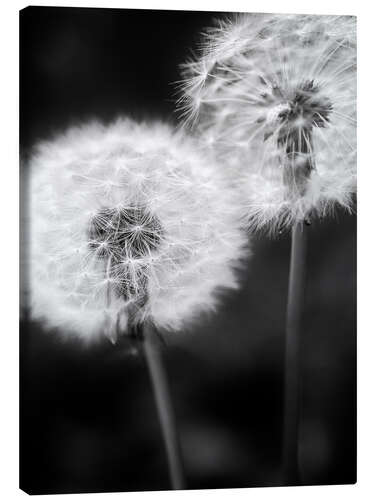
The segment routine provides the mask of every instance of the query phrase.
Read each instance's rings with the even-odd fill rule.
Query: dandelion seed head
[[[75,335],[88,342],[105,334],[114,343],[119,334],[126,333],[133,324],[149,318],[158,327],[177,330],[203,313],[214,310],[221,289],[238,287],[236,267],[243,256],[247,255],[247,239],[238,224],[238,205],[224,178],[211,159],[201,152],[193,139],[162,124],[141,124],[122,119],[108,126],[92,123],[70,129],[53,139],[37,145],[30,163],[30,249],[29,253],[31,314],[34,318],[41,320],[50,328],[56,328],[64,335]]]
[[[350,210],[356,186],[356,18],[347,16],[280,15],[266,14],[243,14],[220,21],[204,35],[200,52],[196,59],[184,66],[179,105],[185,123],[193,128],[203,142],[208,135],[212,150],[226,169],[228,176],[237,179],[243,198],[246,215],[251,226],[257,229],[264,228],[274,231],[314,214],[322,216],[332,211],[337,204]]]

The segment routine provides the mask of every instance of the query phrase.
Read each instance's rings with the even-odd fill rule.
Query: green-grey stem
[[[149,373],[156,405],[167,457],[171,483],[174,490],[184,489],[184,481],[180,445],[176,425],[174,413],[167,376],[163,363],[158,341],[154,327],[147,321],[143,327],[143,346],[144,354]]]
[[[285,484],[290,485],[299,484],[298,441],[299,434],[300,384],[301,375],[300,371],[300,351],[301,329],[306,281],[307,228],[303,223],[299,222],[294,225],[292,232],[292,237],[287,311],[286,324],[285,359],[284,408],[283,451],[283,472]]]

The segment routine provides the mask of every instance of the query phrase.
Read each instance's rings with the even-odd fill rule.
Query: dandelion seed
[[[245,200],[246,214],[252,227],[258,229],[268,227],[271,231],[282,229],[315,214],[321,217],[330,212],[336,204],[350,210],[356,186],[356,18],[345,16],[280,15],[244,14],[225,21],[219,21],[216,27],[207,31],[200,56],[183,67],[184,80],[181,84],[182,93],[179,103],[186,123],[196,127],[198,137],[209,137],[214,152],[225,166],[229,176],[237,179]]]
[[[32,315],[65,334],[74,334],[88,341],[104,333],[113,341],[131,325],[148,319],[158,327],[177,330],[200,313],[215,309],[218,289],[237,287],[235,268],[239,258],[245,255],[246,239],[239,227],[237,209],[233,194],[212,161],[196,149],[195,142],[181,131],[176,133],[164,124],[138,124],[128,120],[120,120],[109,126],[93,123],[69,129],[66,133],[37,146],[31,161],[31,191],[30,294]]]

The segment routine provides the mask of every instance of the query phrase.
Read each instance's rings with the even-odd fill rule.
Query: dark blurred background
[[[259,235],[253,242],[253,256],[242,278],[243,284],[240,292],[228,295],[218,313],[182,333],[164,335],[166,346],[164,352],[181,436],[188,488],[225,488],[280,485],[284,332],[290,244],[289,235],[285,234],[273,240]],[[148,377],[142,359],[128,346],[112,346],[107,341],[89,350],[72,341],[64,341],[54,332],[44,330],[25,315],[21,327],[21,488],[33,494],[169,489],[169,483],[165,456]],[[163,118],[173,123],[178,120],[174,112],[175,87],[171,84],[180,78],[178,65],[186,60],[199,38],[200,33],[219,13],[199,12],[30,7],[20,12],[21,33],[20,132],[22,157],[26,158],[32,144],[68,126],[94,117],[108,122],[123,113],[138,118]],[[309,229],[308,284],[302,344],[302,376],[303,396],[301,414],[300,461],[303,484],[354,483],[356,475],[356,218],[340,212],[333,218],[314,222]]]

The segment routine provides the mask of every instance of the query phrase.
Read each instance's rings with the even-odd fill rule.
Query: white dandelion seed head
[[[215,309],[218,289],[237,287],[236,267],[239,259],[247,254],[247,239],[240,228],[235,200],[214,163],[197,150],[193,139],[160,123],[149,125],[123,119],[109,126],[93,123],[69,129],[66,133],[37,146],[30,165],[30,300],[32,317],[42,320],[50,327],[59,329],[64,334],[75,334],[85,340],[91,340],[103,333],[115,342],[118,332],[124,333],[133,323],[150,318],[157,327],[177,330],[200,313]]]
[[[338,16],[243,14],[218,23],[216,27],[207,31],[198,57],[183,67],[182,93],[178,103],[185,121],[196,129],[198,137],[209,136],[213,151],[225,166],[229,176],[236,178],[243,194],[246,214],[251,226],[257,228],[279,229],[313,214],[324,216],[338,204],[350,210],[356,187],[356,22],[354,17]]]

